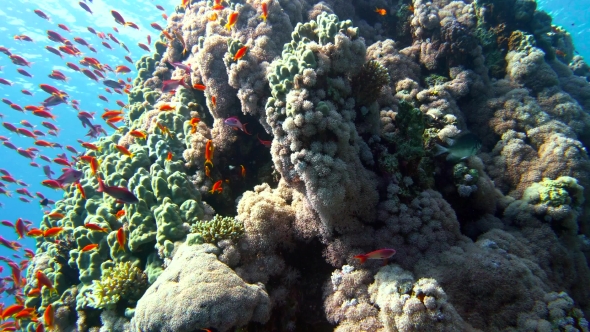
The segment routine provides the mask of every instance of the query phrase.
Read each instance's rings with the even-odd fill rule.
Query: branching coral
[[[112,266],[103,268],[100,280],[94,280],[89,293],[85,294],[89,301],[88,306],[99,309],[114,309],[118,302],[122,300],[138,300],[143,294],[147,285],[147,278],[141,270],[129,262],[120,262]],[[106,267],[110,263],[104,263]]]
[[[233,217],[223,217],[219,215],[215,215],[213,219],[208,221],[198,221],[193,225],[191,227],[191,233],[196,234],[201,237],[205,242],[214,244],[222,240],[229,239],[236,241],[244,234],[244,225]]]

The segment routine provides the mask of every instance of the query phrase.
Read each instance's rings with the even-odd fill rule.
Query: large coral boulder
[[[245,326],[250,321],[265,323],[270,317],[270,300],[263,285],[247,284],[226,265],[217,260],[218,248],[208,244],[194,246],[182,245],[178,250],[170,264],[166,269],[150,287],[138,302],[132,324],[134,331],[151,332],[168,332],[195,331],[201,328],[213,327],[220,331],[226,331],[233,327]]]

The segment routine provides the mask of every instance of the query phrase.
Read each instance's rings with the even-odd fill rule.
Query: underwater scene
[[[0,9],[0,153],[0,331],[184,332],[365,331],[373,332],[452,331],[590,331],[590,106],[590,25],[590,0],[95,0],[4,0]]]

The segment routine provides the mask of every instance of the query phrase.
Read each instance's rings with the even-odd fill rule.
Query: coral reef
[[[74,188],[68,188],[53,210],[65,216],[59,220],[44,217],[39,228],[64,227],[54,239],[37,237],[37,253],[27,270],[25,292],[37,288],[36,271],[42,271],[56,288],[42,288],[40,296],[26,296],[25,305],[43,311],[50,303],[56,311],[56,325],[63,330],[140,331],[188,331],[198,329],[268,331],[322,330],[351,331],[587,331],[590,312],[590,160],[586,151],[590,143],[590,68],[581,57],[573,55],[574,46],[566,29],[551,25],[551,16],[537,9],[535,0],[429,1],[226,0],[217,11],[210,0],[176,8],[154,50],[136,63],[138,73],[130,93],[126,123],[118,132],[95,142],[101,149],[84,153],[100,162],[97,172],[82,162],[84,197]],[[436,156],[436,145],[450,147],[466,134],[478,142],[456,159]],[[98,191],[98,178],[134,193],[139,202],[125,203]],[[396,249],[393,257],[360,263],[354,256],[385,248]],[[174,92],[163,89],[163,81],[184,80]],[[239,16],[231,30],[224,28],[232,12]],[[192,69],[170,68],[167,62],[182,62]],[[122,155],[114,145],[127,147],[133,156]],[[174,104],[172,111],[159,110],[163,104]],[[32,331],[37,325],[31,321],[23,325]],[[267,19],[261,18],[263,3],[267,9]]]

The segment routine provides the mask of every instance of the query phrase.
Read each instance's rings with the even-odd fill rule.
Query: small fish
[[[201,84],[194,84],[193,87],[193,89],[201,91],[205,91],[206,87],[205,85]]]
[[[163,28],[158,24],[154,22],[150,24],[152,28],[153,28],[159,31],[163,31]]]
[[[182,69],[187,73],[191,73],[192,71],[192,70],[189,63],[189,65],[184,64],[180,62],[168,62],[168,63],[176,68],[178,68]]]
[[[173,156],[172,152],[169,151],[166,158],[166,161],[172,161],[173,157]]]
[[[54,310],[52,304],[49,304],[46,308],[44,313],[43,315],[44,323],[43,325],[46,331],[52,331],[55,329],[54,322],[54,314],[55,316]]]
[[[262,15],[260,17],[264,20],[262,21],[266,22],[268,15],[268,6],[266,2],[265,2],[261,4]]]
[[[37,282],[37,288],[41,290],[43,286],[44,286],[51,291],[53,291],[57,292],[54,287],[53,283],[51,281],[41,270],[37,270],[35,274],[35,275]]]
[[[237,13],[239,12],[232,12],[229,16],[226,25],[224,26],[229,32],[233,26],[234,27],[238,19],[239,14]]]
[[[116,66],[115,73],[127,73],[131,72],[131,69],[129,67],[122,65]]]
[[[382,16],[385,16],[387,13],[386,9],[380,8],[375,8],[375,12]]]
[[[42,11],[38,9],[34,10],[34,13],[38,15],[40,17],[47,20],[51,20],[50,19],[47,14],[46,14]]]
[[[68,31],[66,32],[71,32],[67,26],[63,24],[58,24],[57,26],[63,30]]]
[[[387,259],[391,257],[396,254],[396,250],[394,249],[380,249],[375,251],[364,254],[360,254],[353,257],[359,259],[361,264],[365,262],[368,259],[383,259],[385,263]]]
[[[210,169],[208,165],[205,165],[205,173],[208,178],[211,178],[210,173]]]
[[[162,91],[163,93],[167,93],[177,89],[178,87],[182,85],[184,87],[188,89],[190,89],[186,83],[185,84],[184,79],[177,79],[175,80],[166,80],[162,82]]]
[[[211,101],[214,107],[216,107],[216,96],[211,96]]]
[[[211,191],[210,189],[209,193],[214,194],[216,192],[222,193],[223,189],[222,184],[223,184],[223,180],[219,180],[213,184]]]
[[[130,152],[127,148],[121,145],[115,145],[115,147],[118,151],[127,156],[131,158],[135,155],[134,154]]]
[[[109,186],[105,185],[102,179],[98,176],[99,185],[98,192],[103,192],[119,201],[119,202],[129,204],[134,204],[139,202],[138,198],[130,191],[126,187]]]
[[[147,137],[147,134],[141,131],[135,130],[133,130],[129,132],[130,135],[134,137],[144,139],[144,141]]]
[[[95,151],[101,151],[101,147],[98,146],[94,144],[86,142],[82,142],[81,145],[82,147]]]
[[[119,250],[121,250],[126,251],[125,247],[126,241],[126,236],[125,231],[122,226],[117,232],[117,241],[119,245],[118,251]]]
[[[43,185],[50,188],[55,189],[62,189],[61,184],[55,180],[48,179],[50,180],[46,180],[42,181],[42,185]]]
[[[150,48],[148,48],[150,47],[142,43],[138,43],[137,45],[144,50],[148,52],[151,52]]]
[[[242,165],[240,165],[241,169],[241,175],[244,179],[246,176],[246,170],[244,166]]]
[[[95,249],[97,249],[99,245],[97,244],[91,244],[84,246],[81,250],[81,252],[85,252]]]
[[[91,223],[85,223],[84,226],[89,229],[91,230],[104,232],[108,232],[108,228],[104,227],[106,228],[101,227],[97,224]]]
[[[122,16],[121,14],[114,10],[111,10],[111,13],[115,20],[115,22],[121,25],[125,25],[126,21],[125,20]]]
[[[245,127],[248,124],[246,123],[242,124],[240,120],[235,116],[231,116],[233,117],[226,118],[223,123],[231,127],[235,130],[239,130],[238,129],[249,135],[251,135],[252,134],[248,133]]]
[[[53,227],[43,231],[43,237],[52,237],[57,236],[62,230],[63,232],[63,227]]]
[[[457,162],[461,160],[464,160],[477,153],[481,147],[482,143],[477,136],[471,133],[467,133],[461,135],[455,139],[449,141],[449,147],[444,147],[436,143],[437,150],[435,156],[442,155],[440,154],[448,153],[446,160],[453,162]]]
[[[121,217],[125,216],[126,213],[124,209],[122,209],[118,211],[117,212],[115,215],[116,219],[120,219]]]
[[[92,10],[89,8],[87,4],[81,1],[79,3],[80,7],[81,7],[86,11],[91,14],[93,14]]]
[[[198,123],[200,122],[200,118],[196,117],[198,118],[192,118],[189,123],[191,127],[191,132],[192,134],[196,133]]]
[[[159,106],[159,111],[171,111],[176,109],[176,106],[169,103],[165,103]]]
[[[205,165],[210,164],[212,168],[213,166],[213,162],[212,162],[214,150],[214,148],[212,140],[208,140],[206,144],[205,157]]]
[[[76,182],[75,183],[76,187],[80,193],[82,198],[85,199],[86,199],[86,196],[85,191],[80,182],[78,181]]]
[[[233,58],[234,61],[237,61],[243,57],[246,53],[248,49],[248,47],[247,46],[243,46],[236,52]]]

